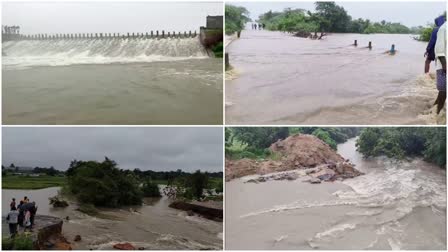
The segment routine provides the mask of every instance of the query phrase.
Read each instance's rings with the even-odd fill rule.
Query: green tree
[[[143,195],[146,197],[161,197],[161,194],[159,188],[157,184],[152,182],[149,178],[148,180],[147,180],[143,183],[142,188]]]
[[[320,139],[329,145],[331,148],[336,150],[337,148],[337,143],[331,138],[329,133],[326,131],[322,129],[317,129],[311,134],[313,135]]]
[[[404,127],[398,128],[367,128],[363,130],[357,142],[357,150],[367,157],[384,155],[391,158],[402,159],[406,157],[424,157],[425,160],[436,164],[442,167],[446,166],[446,132],[445,128],[426,128]]]
[[[315,7],[316,13],[321,19],[320,27],[321,31],[330,32],[347,32],[351,19],[351,18],[347,13],[344,8],[335,4],[335,2],[315,2]]]
[[[67,170],[67,174],[69,191],[77,198],[80,203],[91,204],[98,206],[116,207],[126,205],[142,204],[143,193],[139,187],[139,183],[133,174],[119,169],[114,161],[107,158],[102,162],[92,161],[74,161],[70,164],[70,168]]]
[[[244,7],[240,7],[232,5],[226,4],[225,7],[225,32],[229,35],[239,31],[243,30],[246,23],[250,21],[250,18],[248,17],[249,13]]]
[[[286,127],[233,127],[234,136],[238,138],[241,142],[245,143],[254,148],[259,149],[264,149],[269,147],[273,143],[280,139],[284,139],[289,136],[289,129]]]

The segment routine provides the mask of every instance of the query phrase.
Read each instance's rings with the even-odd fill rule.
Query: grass
[[[5,237],[7,236],[2,237],[2,250],[34,250],[33,241],[27,234],[17,234],[15,238]]]
[[[45,176],[33,177],[29,176],[11,175],[3,175],[2,178],[2,189],[40,189],[52,187],[58,187],[63,186],[66,182],[66,178],[57,176]]]

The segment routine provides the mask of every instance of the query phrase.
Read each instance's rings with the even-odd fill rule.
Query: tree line
[[[358,151],[366,157],[385,156],[392,158],[401,159],[408,157],[423,157],[426,161],[437,164],[441,167],[446,167],[446,129],[442,127],[423,127],[419,128],[413,127],[401,127],[397,128],[365,128],[361,133],[356,144]]]
[[[180,176],[187,176],[191,174],[191,173],[186,172],[179,169],[175,171],[155,171],[149,170],[143,171],[138,168],[133,169],[135,170],[122,170],[124,174],[128,175],[129,174],[133,174],[142,180],[152,179],[153,180],[157,180],[168,181]],[[62,176],[66,175],[66,171],[56,170],[53,166],[49,167],[39,167],[37,166],[31,170],[32,173],[39,174],[45,174],[49,176]],[[15,171],[16,172],[20,171],[18,166],[12,163],[8,167],[2,166],[3,174],[6,174],[5,170]],[[205,172],[209,177],[216,178],[223,178],[223,172]]]
[[[276,31],[290,32],[306,34],[317,32],[328,33],[326,32],[339,33],[354,33],[369,34],[378,33],[401,34],[418,34],[417,40],[428,41],[432,30],[435,26],[431,25],[412,27],[408,27],[398,22],[389,22],[385,20],[378,22],[374,22],[368,19],[359,18],[354,20],[342,6],[337,5],[335,2],[315,2],[315,11],[313,12],[302,9],[297,9],[287,8],[282,11],[275,12],[269,11],[259,16],[257,22],[265,25],[266,29]],[[246,8],[232,5],[226,5],[225,9],[226,23],[226,34],[232,34],[244,29],[245,24],[252,20],[248,17],[249,13]]]
[[[289,32],[322,32],[345,33],[362,33],[366,34],[373,33],[392,33],[407,34],[417,32],[417,28],[410,28],[398,22],[388,22],[384,20],[380,22],[373,22],[368,19],[353,19],[342,6],[337,5],[335,2],[315,2],[315,12],[307,11],[303,9],[294,9],[288,8],[280,12],[274,12],[270,11],[260,15],[259,22],[264,23],[267,29]]]
[[[268,149],[270,145],[278,140],[284,139],[291,135],[300,133],[313,135],[320,139],[336,150],[338,144],[342,143],[353,137],[359,136],[356,143],[357,150],[365,157],[385,156],[396,159],[402,159],[416,157],[422,157],[427,161],[438,165],[441,167],[446,167],[446,129],[442,127],[390,127],[386,128],[372,127],[364,128],[348,127],[253,127],[234,127],[225,129],[225,141],[226,157],[232,159],[250,158],[253,159],[276,158]]]
[[[117,207],[127,205],[138,205],[142,204],[143,197],[161,197],[158,183],[155,178],[167,178],[169,186],[182,186],[182,195],[178,196],[190,199],[200,199],[203,195],[204,189],[213,187],[217,191],[222,192],[222,173],[215,173],[202,172],[199,170],[193,173],[187,173],[180,170],[169,172],[140,171],[136,169],[133,171],[120,169],[115,161],[105,157],[104,161],[100,162],[96,161],[83,161],[73,160],[70,164],[69,168],[66,172],[68,184],[62,191],[73,196],[82,204],[97,206],[112,207]],[[221,175],[217,180],[219,174]]]
[[[255,159],[260,158],[267,158],[272,157],[273,153],[268,149],[271,144],[277,141],[299,133],[313,135],[325,142],[332,148],[336,150],[337,144],[342,143],[358,135],[361,129],[362,128],[350,127],[333,128],[327,127],[233,127],[225,129],[225,137],[226,157],[234,159],[247,158],[251,158]]]

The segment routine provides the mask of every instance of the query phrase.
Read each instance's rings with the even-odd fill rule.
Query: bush
[[[217,184],[217,188],[216,186],[215,191],[217,193],[222,193],[223,191],[223,181],[224,180],[220,179]]]
[[[421,41],[429,42],[430,38],[432,33],[433,27],[427,27],[425,28],[420,31],[420,36],[419,34],[418,40]]]
[[[406,157],[419,156],[430,162],[434,163],[442,167],[446,166],[446,133],[445,128],[440,127],[422,128],[404,128],[367,128],[362,131],[360,136],[356,143],[358,151],[367,157],[384,155],[391,158],[402,159]]]
[[[191,200],[194,199],[200,200],[203,196],[204,189],[210,188],[209,177],[207,173],[203,173],[198,169],[196,172],[186,177],[180,177],[175,180],[173,184],[179,194],[177,196]]]
[[[329,145],[332,149],[336,150],[337,148],[337,144],[330,136],[330,134],[322,129],[316,129],[312,134]]]
[[[159,188],[157,184],[153,183],[152,182],[151,180],[147,180],[143,185],[142,187],[143,195],[146,197],[161,197],[161,194]]]
[[[269,147],[270,145],[278,140],[284,139],[289,136],[289,129],[286,127],[236,127],[232,128],[234,136],[243,143],[247,144],[251,147],[255,149],[260,149],[264,150],[264,149]]]
[[[49,199],[50,203],[49,204],[56,208],[57,207],[67,207],[69,205],[66,200],[61,199],[57,196],[53,196],[55,197],[50,197]]]
[[[223,58],[223,42],[221,42],[219,43],[212,48],[212,50],[216,58]]]
[[[200,172],[198,169],[195,173],[190,176],[187,180],[187,187],[191,188],[192,190],[193,195],[196,199],[200,199],[202,197],[204,188],[207,188],[208,182],[208,176],[205,174]]]

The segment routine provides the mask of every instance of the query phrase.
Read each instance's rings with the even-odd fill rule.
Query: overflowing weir
[[[168,61],[209,57],[206,50],[203,46],[198,38],[192,38],[178,39],[174,38],[160,39],[146,39],[142,38],[128,39],[92,39],[69,39],[47,40],[29,40],[7,41],[2,44],[3,54],[3,64],[7,66],[50,66],[80,64],[98,64],[121,63]]]

